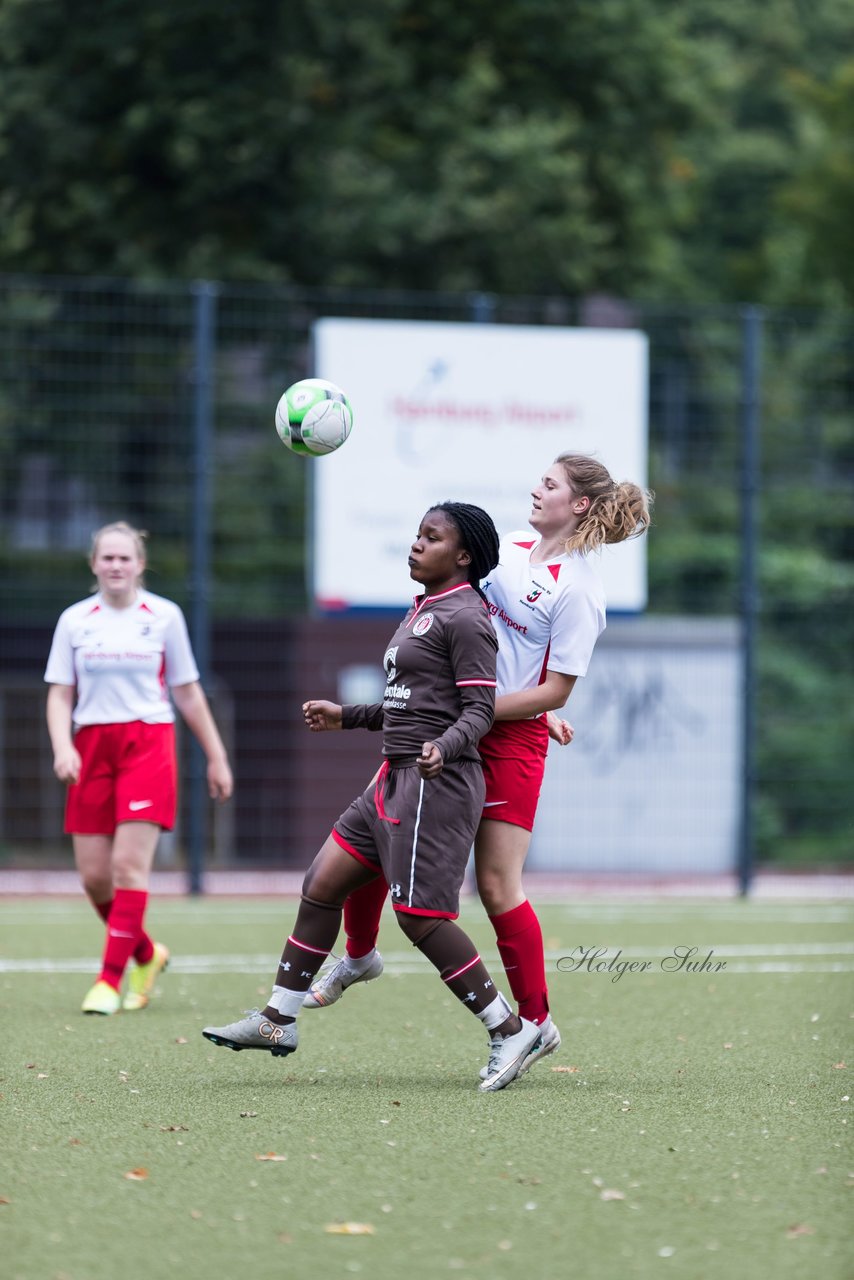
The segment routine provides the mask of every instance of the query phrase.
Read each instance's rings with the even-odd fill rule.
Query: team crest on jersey
[[[399,646],[389,647],[384,656],[383,662],[388,682],[392,683],[395,681],[397,673],[396,664],[396,658]]]
[[[526,595],[526,599],[529,603],[533,603],[537,601],[542,594],[542,589],[535,589]]]
[[[434,616],[431,612],[421,616],[413,626],[413,634],[420,637],[427,633],[433,624]]]

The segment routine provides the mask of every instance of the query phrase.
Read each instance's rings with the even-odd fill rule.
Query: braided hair
[[[453,524],[459,533],[461,545],[471,556],[468,577],[469,584],[485,599],[479,583],[497,566],[499,555],[499,537],[492,519],[486,511],[472,504],[447,501],[434,506],[429,510],[440,512]]]

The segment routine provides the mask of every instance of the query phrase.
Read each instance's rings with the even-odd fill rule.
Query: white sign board
[[[735,870],[739,835],[742,775],[741,727],[743,678],[738,623],[720,618],[615,619],[599,639],[587,677],[578,681],[562,714],[575,726],[575,738],[567,748],[550,745],[527,869],[533,871],[609,873],[722,874]]]
[[[422,515],[435,503],[447,500],[476,503],[490,512],[500,534],[527,527],[531,489],[559,453],[569,451],[595,455],[616,478],[645,486],[647,470],[647,339],[637,331],[326,318],[314,324],[315,375],[341,385],[353,404],[354,424],[350,438],[337,453],[312,462],[314,492],[312,590],[320,609],[405,608],[415,590],[405,563]],[[610,611],[637,612],[646,606],[645,539],[604,550],[601,565]]]

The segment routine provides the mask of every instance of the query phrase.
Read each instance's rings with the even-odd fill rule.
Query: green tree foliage
[[[849,303],[854,299],[854,128],[854,58],[840,65],[827,83],[799,76],[794,79],[795,94],[805,110],[799,123],[801,134],[798,162],[782,194],[782,205],[800,231],[796,247],[800,252],[794,263],[800,269],[796,281],[801,293],[816,302]]]
[[[794,299],[816,291],[790,261],[806,244],[813,273],[851,280],[844,203],[850,208],[850,176],[840,172],[850,119],[850,78],[838,68],[854,13],[853,0],[769,0],[759,7],[726,0],[473,0],[292,1],[276,6],[253,0],[191,0],[187,3],[77,0],[72,22],[61,0],[6,0],[0,8],[0,268],[41,272],[289,281],[307,284],[571,294],[605,290],[627,296]]]

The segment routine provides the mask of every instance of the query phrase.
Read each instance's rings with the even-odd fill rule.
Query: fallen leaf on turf
[[[722,1046],[726,1049],[731,1049],[734,1045],[730,1042],[725,1042]]]
[[[288,1158],[286,1155],[270,1152],[262,1154],[256,1154],[255,1159],[259,1161],[274,1162],[285,1162]]]
[[[815,1229],[811,1226],[807,1224],[793,1224],[787,1228],[786,1233],[787,1238],[794,1238],[805,1235],[811,1235],[815,1233]]]
[[[149,1176],[149,1171],[145,1168],[140,1167],[129,1171],[124,1174],[123,1177],[128,1180],[146,1180]]]
[[[37,1074],[37,1078],[40,1079],[44,1079],[48,1078],[48,1073],[45,1073],[41,1072]]]
[[[7,1205],[11,1203],[10,1199],[6,1198],[7,1197],[0,1196],[0,1205]]]
[[[202,1211],[194,1209],[190,1211],[190,1215],[192,1219],[197,1220],[202,1219],[203,1215]]]
[[[289,1245],[293,1243],[293,1237],[286,1233],[279,1233],[277,1236],[277,1240],[279,1244]]]
[[[551,1068],[552,1071],[558,1073],[579,1073],[581,1068],[574,1066],[558,1065]]]
[[[187,1126],[181,1125],[174,1125],[164,1126],[160,1125],[159,1130],[166,1132],[188,1132],[189,1130]]]
[[[625,1200],[625,1194],[616,1189],[610,1189],[604,1188],[600,1193],[600,1199],[604,1201]]]
[[[74,1146],[83,1146],[83,1142],[77,1137],[69,1139],[69,1145]]]
[[[836,1070],[840,1069],[845,1069],[846,1065],[844,1061],[842,1061],[832,1065],[834,1066],[831,1068]]]
[[[400,1101],[392,1101],[391,1105],[393,1106],[400,1107],[401,1105]]]
[[[372,1224],[353,1222],[343,1222],[341,1223],[333,1223],[327,1224],[324,1228],[325,1232],[331,1234],[354,1235],[372,1235],[376,1232]]]
[[[176,1044],[182,1045],[188,1043],[188,1039],[184,1037],[178,1037],[175,1041]]]

